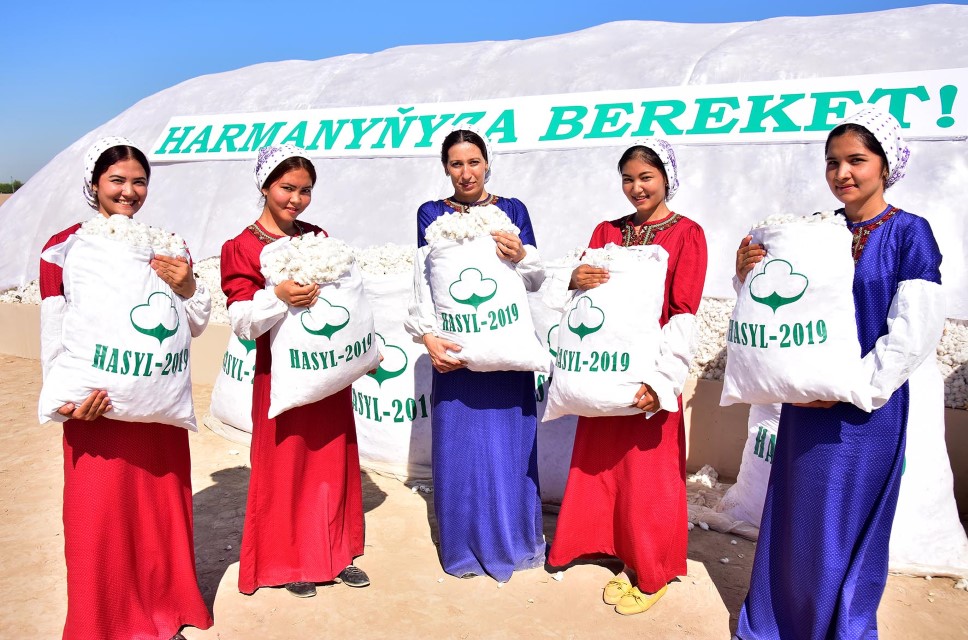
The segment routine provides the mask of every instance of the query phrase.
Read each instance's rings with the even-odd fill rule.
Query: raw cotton
[[[456,241],[490,235],[491,232],[503,231],[519,235],[520,230],[501,209],[492,204],[487,206],[471,207],[466,213],[458,212],[442,215],[425,228],[425,238],[426,242],[432,245],[442,240],[449,240]]]
[[[325,284],[335,282],[348,272],[355,260],[351,249],[341,241],[312,233],[292,238],[284,238],[273,243],[276,248],[270,251],[263,250],[261,272],[266,279],[278,283],[290,280],[303,285],[313,283]]]
[[[850,402],[868,412],[872,407],[872,388],[864,374],[857,335],[852,288],[854,267],[850,249],[852,236],[845,226],[834,222],[840,216],[817,222],[794,221],[754,228],[751,232],[753,243],[764,245],[769,254],[748,273],[739,292],[727,333],[727,363],[721,405],[725,406],[738,402],[757,404],[830,400]]]
[[[557,354],[544,419],[548,421],[567,414],[586,416],[634,415],[642,411],[632,406],[634,396],[641,384],[653,375],[661,337],[659,322],[663,302],[668,253],[659,245],[625,248],[609,245],[604,249],[586,252],[583,262],[609,267],[610,280],[591,290],[575,292],[560,319]]]

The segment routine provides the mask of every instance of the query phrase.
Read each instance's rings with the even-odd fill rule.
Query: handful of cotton
[[[172,256],[187,256],[186,242],[179,235],[171,233],[159,228],[149,226],[124,215],[116,214],[107,217],[99,214],[83,223],[76,233],[83,236],[98,236],[122,242],[136,248],[150,249],[156,254]]]
[[[493,205],[487,205],[478,207],[471,207],[467,213],[455,213],[441,215],[425,229],[425,238],[428,244],[434,244],[442,240],[459,240],[484,236],[496,231],[503,231],[519,235],[520,230],[501,209]]]
[[[273,251],[263,251],[261,272],[270,281],[280,283],[289,280],[301,284],[334,282],[349,271],[354,261],[353,251],[342,241],[320,235],[306,234],[287,240],[285,246]]]
[[[646,246],[623,247],[610,242],[603,247],[596,249],[586,249],[579,263],[606,268],[617,261],[629,260],[640,261],[660,261],[662,256]]]
[[[828,223],[846,227],[846,219],[843,215],[838,215],[835,211],[829,210],[801,216],[797,216],[792,214],[776,214],[769,216],[765,219],[754,224],[750,229],[755,229],[782,224],[797,223]]]

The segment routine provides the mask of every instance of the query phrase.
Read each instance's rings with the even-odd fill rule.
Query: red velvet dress
[[[678,412],[659,411],[648,421],[641,415],[613,417],[579,417],[570,470],[549,559],[551,566],[563,566],[580,557],[617,556],[637,573],[639,590],[653,594],[677,576],[686,575],[687,535],[687,512],[685,478],[685,436],[681,397]],[[695,314],[701,300],[707,260],[704,234],[699,224],[676,214],[646,226],[646,244],[657,244],[668,250],[669,258],[661,325],[677,314]],[[592,235],[589,248],[600,248],[610,242],[623,246],[623,219],[600,223]]]
[[[184,624],[207,630],[213,622],[199,590],[195,566],[189,442],[187,430],[165,424],[121,422],[102,417],[94,421],[67,420],[64,424],[64,502],[63,511],[68,603],[63,639],[80,640],[169,640]],[[64,295],[61,266],[40,260],[40,290],[42,298]],[[50,238],[45,249],[66,241],[81,225],[75,225]]]
[[[350,386],[313,404],[296,407],[269,420],[271,354],[268,331],[256,339],[256,359],[252,409],[251,473],[240,555],[239,591],[252,595],[259,587],[283,585],[292,582],[330,582],[364,550],[364,525],[360,467]],[[254,224],[223,245],[221,256],[222,287],[230,306],[235,302],[252,300],[256,292],[265,289],[265,280],[260,271],[260,255],[264,246],[276,238]],[[322,232],[317,226],[300,223],[307,231]]]

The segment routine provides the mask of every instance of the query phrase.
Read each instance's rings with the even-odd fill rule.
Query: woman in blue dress
[[[853,287],[858,335],[874,398],[874,411],[867,413],[850,404],[818,401],[801,405],[783,405],[749,592],[740,614],[736,635],[743,640],[778,639],[877,639],[877,610],[887,579],[889,543],[903,467],[909,400],[907,378],[935,349],[944,321],[940,271],[941,255],[927,220],[886,203],[885,190],[902,177],[909,153],[895,118],[869,106],[832,130],[826,142],[826,177],[830,190],[844,205],[842,212],[852,233],[855,268]],[[737,276],[741,282],[767,251],[745,238],[737,253]]]
[[[537,466],[537,423],[533,373],[517,371],[471,372],[460,362],[459,346],[439,336],[427,275],[417,268],[407,331],[426,346],[433,366],[431,403],[432,469],[434,484],[434,507],[439,533],[439,552],[444,571],[463,578],[486,574],[501,582],[508,581],[513,571],[543,566],[545,556]],[[485,138],[466,128],[449,133],[442,143],[441,160],[454,188],[453,197],[421,204],[417,214],[418,266],[426,250],[425,228],[442,215],[466,213],[471,207],[493,205],[503,210],[520,230],[520,235],[494,232],[498,257],[512,262],[529,291],[538,289],[543,277],[528,210],[520,200],[492,195],[484,189],[493,160]]]

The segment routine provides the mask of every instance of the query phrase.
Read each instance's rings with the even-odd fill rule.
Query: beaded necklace
[[[266,245],[270,244],[281,238],[274,237],[260,227],[255,223],[248,225],[247,230],[254,234],[259,241]],[[296,232],[295,236],[302,236],[306,231],[299,221],[295,220],[293,221]]]
[[[449,207],[456,212],[463,213],[468,213],[471,207],[495,205],[499,197],[492,194],[480,201],[472,203],[464,203],[448,198],[443,201],[445,205]]]
[[[669,217],[662,221],[653,223],[643,223],[637,232],[632,221],[634,214],[630,214],[621,221],[623,241],[622,246],[626,247],[652,244],[657,233],[665,230],[671,227],[679,221],[682,216],[676,213],[672,213]]]
[[[873,222],[860,222],[850,228],[853,235],[852,242],[852,254],[855,265],[858,263],[868,240],[872,232],[881,226],[901,210],[897,208],[889,205],[887,209]],[[844,209],[840,209],[837,213],[843,213]]]

